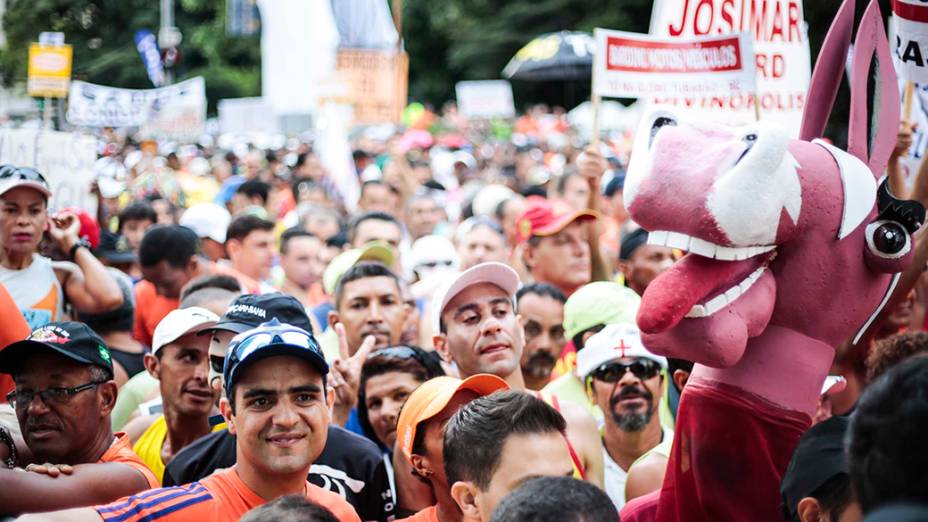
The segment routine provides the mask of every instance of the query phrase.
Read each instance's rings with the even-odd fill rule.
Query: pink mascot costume
[[[896,200],[880,181],[899,126],[899,98],[896,80],[877,2],[872,0],[861,20],[855,44],[847,153],[820,140],[842,78],[854,23],[854,1],[845,0],[823,45],[812,79],[799,140],[763,122],[737,129],[702,123],[687,123],[661,111],[647,117],[638,132],[625,187],[626,204],[633,219],[650,232],[649,243],[677,248],[689,253],[650,284],[643,296],[637,319],[645,343],[653,352],[697,362],[682,398],[672,454],[659,502],[658,521],[781,521],[779,483],[800,436],[808,427],[837,347],[850,338],[859,338],[887,301],[901,272],[911,260],[912,234],[924,221],[924,209],[918,203]],[[867,93],[872,65],[875,93]],[[874,114],[867,114],[871,94]]]

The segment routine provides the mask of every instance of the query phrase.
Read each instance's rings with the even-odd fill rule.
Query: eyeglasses
[[[649,359],[639,359],[631,363],[611,362],[602,365],[591,374],[593,378],[604,382],[613,383],[620,381],[627,371],[631,371],[634,376],[642,380],[646,380],[654,377],[659,373],[660,369],[659,364]]]
[[[65,404],[69,402],[73,396],[81,392],[92,389],[106,381],[96,381],[73,387],[54,387],[38,391],[20,390],[22,391],[12,391],[7,394],[7,401],[15,408],[26,407],[32,402],[37,394],[45,404]]]
[[[0,165],[0,180],[15,179],[42,183],[44,185],[48,186],[48,183],[44,176],[34,169],[27,167],[18,167],[10,165]]]

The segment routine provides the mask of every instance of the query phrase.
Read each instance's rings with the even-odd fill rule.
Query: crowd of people
[[[534,106],[511,125],[466,120],[450,104],[438,114],[427,112],[401,132],[359,128],[352,140],[358,199],[344,197],[345,180],[333,178],[309,135],[261,148],[244,143],[171,144],[106,134],[93,188],[97,212],[73,208],[51,211],[53,193],[41,172],[12,164],[0,168],[0,408],[0,515],[46,521],[297,520],[463,522],[652,520],[674,442],[675,419],[694,362],[654,354],[643,343],[635,320],[642,293],[685,252],[648,243],[648,234],[629,218],[622,202],[629,148],[623,135],[591,147],[567,123],[563,111]],[[928,428],[928,337],[925,333],[928,277],[923,275],[903,303],[879,325],[870,346],[840,349],[811,428],[803,435],[782,480],[782,519],[793,521],[924,520],[928,494],[922,435]]]

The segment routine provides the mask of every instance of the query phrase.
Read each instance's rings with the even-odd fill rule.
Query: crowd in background
[[[205,136],[197,144],[135,139],[115,132],[103,132],[95,176],[96,214],[79,209],[47,210],[51,190],[39,171],[13,165],[0,166],[0,345],[0,387],[7,402],[0,411],[0,514],[36,514],[34,520],[238,520],[419,520],[424,521],[617,520],[650,520],[668,462],[679,401],[694,363],[653,354],[643,345],[635,323],[640,294],[684,252],[647,243],[648,234],[629,219],[622,201],[630,139],[620,133],[593,146],[568,123],[563,109],[533,106],[515,121],[468,121],[450,104],[437,111],[414,111],[404,126],[361,127],[352,132],[351,180],[333,176],[312,136],[264,136],[255,143],[231,136]],[[815,425],[802,439],[782,482],[783,520],[862,520],[894,501],[928,503],[921,437],[926,427],[927,359],[906,360],[928,351],[925,286],[920,283],[878,329],[871,348],[840,351],[822,394]],[[910,520],[907,505],[878,520]],[[894,163],[907,145],[903,133]]]

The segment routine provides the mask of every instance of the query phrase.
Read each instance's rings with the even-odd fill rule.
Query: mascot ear
[[[883,172],[896,141],[900,115],[899,91],[895,72],[878,3],[871,0],[861,20],[856,38],[850,86],[851,100],[848,136],[848,151],[868,164],[875,177],[879,178]],[[873,114],[868,114],[867,104],[870,99],[877,100],[872,107]],[[868,92],[868,83],[872,79],[873,93]]]
[[[860,22],[855,43],[850,85],[851,95],[850,119],[848,129],[848,152],[865,162],[877,178],[881,175],[895,143],[899,118],[899,95],[895,73],[877,0],[871,0]],[[799,136],[800,140],[811,141],[822,136],[842,79],[854,24],[855,0],[844,0],[822,45],[814,70],[809,89]],[[880,100],[873,108],[874,114],[868,114],[867,103],[869,99]],[[873,80],[873,92],[868,92],[868,80]]]
[[[822,137],[828,119],[832,110],[839,87],[844,75],[844,70],[853,30],[855,6],[854,0],[844,0],[835,17],[820,50],[813,72],[804,109],[799,138],[803,141],[810,141]]]

